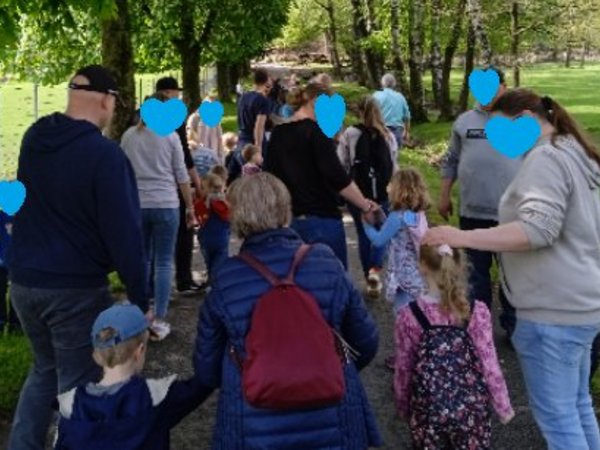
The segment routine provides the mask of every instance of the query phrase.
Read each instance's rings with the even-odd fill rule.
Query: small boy
[[[263,161],[262,151],[256,145],[248,144],[243,148],[242,153],[245,163],[242,168],[242,175],[245,176],[253,175],[257,173],[261,172],[261,168]]]
[[[0,337],[2,336],[6,324],[8,324],[9,330],[16,330],[20,328],[20,323],[7,297],[8,289],[8,271],[5,262],[5,257],[10,238],[12,223],[12,219],[5,212],[0,210]]]
[[[193,151],[192,156],[196,169],[200,177],[206,176],[213,167],[219,164],[219,160],[216,151],[207,147],[201,146]]]
[[[205,400],[212,390],[201,385],[195,377],[185,381],[175,381],[175,375],[159,379],[146,379],[140,376],[144,366],[148,337],[148,320],[137,306],[127,303],[121,303],[113,306],[102,312],[95,321],[92,332],[93,358],[105,371],[100,383],[89,383],[58,395],[60,418],[55,450],[79,449],[94,450],[165,450],[169,449],[170,430]]]

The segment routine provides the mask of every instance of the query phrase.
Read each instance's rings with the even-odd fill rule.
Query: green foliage
[[[11,417],[16,405],[21,387],[25,380],[27,373],[32,361],[32,356],[28,341],[22,334],[6,334],[0,333],[0,418],[7,418]]]

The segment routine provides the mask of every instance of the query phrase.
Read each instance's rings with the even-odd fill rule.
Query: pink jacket
[[[514,413],[511,404],[505,380],[499,364],[493,338],[491,315],[487,306],[480,301],[476,301],[468,328],[468,332],[472,340],[477,354],[482,364],[482,371],[490,395],[492,406],[502,421],[510,419]],[[395,329],[396,363],[394,381],[394,387],[398,412],[402,419],[408,418],[410,414],[410,384],[415,363],[415,358],[422,335],[422,329],[410,308],[406,307],[399,312],[396,321]],[[427,296],[422,296],[418,301],[419,306],[433,325],[455,325],[456,321],[452,316],[441,312],[437,299]]]

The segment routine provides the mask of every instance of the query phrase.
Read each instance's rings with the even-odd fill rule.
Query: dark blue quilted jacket
[[[306,411],[273,411],[254,408],[245,402],[242,393],[240,371],[228,353],[231,344],[243,352],[245,337],[248,331],[254,306],[260,296],[269,289],[267,282],[255,271],[236,258],[229,258],[217,272],[213,288],[201,309],[194,361],[196,372],[203,384],[220,389],[216,426],[212,448],[222,450],[289,450],[364,450],[371,446],[380,446],[381,442],[374,417],[357,371],[366,366],[376,354],[378,345],[378,330],[359,293],[330,249],[322,245],[314,245],[297,271],[296,282],[315,296],[326,319],[360,355],[357,361],[345,366],[346,392],[344,400],[336,406]],[[294,254],[302,242],[297,234],[290,229],[280,229],[252,236],[245,241],[242,250],[248,251],[265,263],[273,272],[282,277],[287,274]]]

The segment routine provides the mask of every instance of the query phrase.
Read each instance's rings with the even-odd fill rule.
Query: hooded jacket
[[[597,163],[588,157],[579,142],[573,136],[558,136],[555,141],[545,140],[529,151],[520,170],[502,198],[499,210],[500,223],[520,222],[529,238],[531,250],[522,252],[502,252],[501,257],[504,289],[508,299],[516,308],[518,317],[526,320],[559,325],[592,325],[600,323],[600,169]]]
[[[12,281],[26,287],[49,289],[81,289],[107,286],[107,274],[116,269],[127,288],[129,299],[146,311],[147,305],[140,206],[135,178],[131,165],[118,144],[105,138],[94,124],[84,120],[75,120],[61,113],[56,113],[42,118],[30,127],[23,139],[19,158],[18,179],[26,186],[26,200],[14,220],[12,240],[8,250],[7,261]]]

